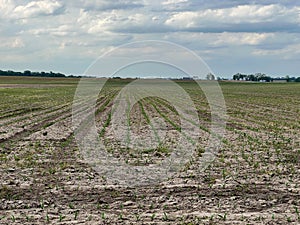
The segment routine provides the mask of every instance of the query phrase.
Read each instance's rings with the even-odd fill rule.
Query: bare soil
[[[241,92],[234,87],[225,87],[224,93],[228,109],[228,122],[223,144],[215,160],[205,171],[199,172],[199,158],[207,143],[209,133],[202,129],[194,160],[176,175],[156,185],[129,187],[111,184],[84,161],[73,135],[71,113],[71,103],[64,107],[55,107],[52,111],[45,109],[12,117],[1,118],[0,138],[0,224],[300,224],[300,175],[299,112],[293,99],[291,104],[285,102],[285,110],[277,101],[267,107],[260,100],[255,104],[228,94]],[[167,151],[159,152],[159,148],[141,153],[127,146],[122,146],[114,137],[112,127],[108,125],[102,138],[109,150],[114,148],[114,155],[129,160],[129,164],[135,165],[139,163],[144,165],[162,160],[171,153]],[[133,107],[130,116],[133,134],[150,135],[151,127],[143,115],[139,104]],[[178,132],[168,121],[163,146],[171,151],[178,139]],[[96,117],[100,132],[111,111],[112,104],[106,104]],[[179,123],[179,117],[167,107],[156,102],[158,109],[174,122]],[[160,114],[147,101],[143,101],[144,108],[150,118],[161,118]],[[208,129],[210,116],[199,110],[199,118],[203,127]],[[98,109],[106,103],[105,98],[98,103]],[[11,88],[2,84],[0,88]],[[271,93],[263,93],[270,97]],[[205,108],[204,103],[199,108]]]

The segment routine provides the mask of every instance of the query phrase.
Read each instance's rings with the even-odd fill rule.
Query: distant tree
[[[249,75],[247,75],[247,80],[252,81],[257,81],[257,77],[256,79],[255,75],[251,74]]]
[[[238,73],[233,75],[233,80],[239,80],[239,75],[241,74]]]
[[[268,82],[272,81],[272,78],[271,77],[266,75],[267,74],[260,73],[256,73],[255,76],[258,82],[259,81],[263,81]]]
[[[7,71],[7,76],[14,76],[15,74],[15,72],[10,70]]]
[[[238,73],[234,75],[233,74],[233,79],[236,80],[247,80],[248,75],[243,74],[239,73]]]
[[[211,73],[210,73],[206,75],[206,79],[209,80],[215,80],[215,75]]]
[[[271,82],[272,80],[273,79],[269,76],[265,76],[264,79],[266,82]]]
[[[48,72],[31,72],[30,70],[26,70],[23,72],[16,72],[11,70],[5,71],[0,70],[0,76],[26,76],[43,77],[65,77],[67,76],[61,73],[55,73],[51,71],[50,73]],[[76,76],[79,77],[81,76]]]
[[[285,78],[286,78],[287,82],[291,82],[292,80],[289,76],[288,74]]]
[[[23,74],[25,76],[31,76],[32,74],[30,70],[25,70]]]

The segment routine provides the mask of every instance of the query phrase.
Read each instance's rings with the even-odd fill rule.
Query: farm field
[[[197,159],[187,165],[176,175],[158,185],[135,187],[126,187],[111,184],[83,160],[74,137],[72,126],[72,108],[74,96],[79,79],[63,78],[36,78],[0,77],[0,224],[300,224],[300,83],[259,83],[225,82],[220,83],[225,99],[228,117],[225,136],[222,140],[223,144],[214,162],[203,172],[198,171]],[[146,165],[161,160],[170,154],[170,150],[176,145],[180,117],[168,102],[154,97],[143,99],[136,104],[128,115],[128,120],[133,132],[147,135],[150,118],[161,118],[167,125],[165,141],[158,148],[137,152],[127,146],[121,146],[114,140],[111,122],[113,99],[130,80],[109,80],[99,95],[95,117],[97,125],[104,128],[98,130],[100,137],[109,151],[116,157],[122,158],[132,165]],[[210,109],[204,94],[196,83],[191,81],[177,82],[191,97],[196,107],[201,127],[201,136],[197,145],[196,157],[200,158],[209,135],[210,119]]]

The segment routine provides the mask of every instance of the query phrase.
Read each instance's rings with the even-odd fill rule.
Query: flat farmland
[[[0,224],[300,224],[300,218],[300,96],[300,83],[266,83],[220,82],[227,108],[227,124],[221,147],[214,162],[207,167],[205,171],[199,171],[199,160],[202,156],[210,133],[210,108],[204,94],[194,81],[180,81],[176,82],[189,94],[194,103],[200,123],[200,134],[193,160],[185,165],[177,174],[156,185],[129,187],[110,184],[106,178],[98,174],[83,158],[76,141],[72,127],[72,109],[74,97],[79,79],[71,78],[42,78],[0,77]],[[132,138],[128,136],[128,146],[122,146],[114,139],[113,128],[111,124],[114,99],[130,80],[113,79],[108,81],[99,94],[96,104],[95,117],[98,135],[112,155],[125,161],[130,165],[137,166],[152,164],[169,156],[177,143],[180,131],[180,116],[168,101],[155,97],[144,98],[134,105],[128,115],[128,122],[133,133],[146,135],[151,126],[151,118],[158,118],[166,124],[165,138],[157,148],[147,148],[143,151],[137,151],[129,145]]]

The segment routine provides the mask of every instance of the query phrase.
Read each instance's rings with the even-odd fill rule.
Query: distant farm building
[[[272,82],[279,83],[286,83],[287,81],[287,79],[285,78],[274,78],[273,77]]]

